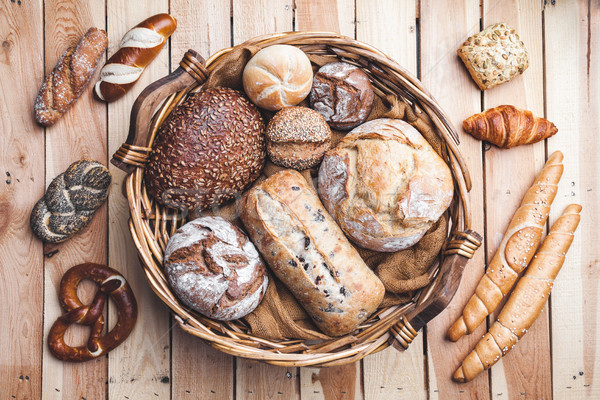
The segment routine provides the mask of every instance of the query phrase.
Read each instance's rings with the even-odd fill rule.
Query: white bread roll
[[[417,130],[403,120],[382,118],[370,121],[355,128],[333,149],[327,152],[320,167],[318,182],[318,191],[324,205],[350,239],[361,247],[382,252],[393,252],[408,248],[418,242],[449,206],[453,197],[453,182],[450,169]]]
[[[310,61],[304,52],[294,46],[286,45],[274,45],[262,49],[255,54],[246,65],[243,74],[243,83],[244,89],[249,98],[258,106],[267,110],[275,111],[298,104],[309,94],[312,85],[313,73]]]

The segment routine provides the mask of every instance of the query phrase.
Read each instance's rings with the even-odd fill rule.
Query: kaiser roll
[[[327,152],[320,167],[318,179],[318,192],[325,206],[346,234],[359,246],[376,251],[389,252],[402,250],[416,244],[450,205],[453,195],[453,182],[450,169],[417,130],[403,120],[383,118],[370,121],[354,129],[333,149]]]
[[[145,173],[145,181],[149,192],[158,202],[171,207],[199,211],[208,207],[218,205],[232,198],[252,183],[261,173],[266,156],[264,136],[264,123],[259,111],[241,92],[227,88],[218,87],[205,90],[193,95],[174,109],[158,131]]]
[[[165,275],[172,289],[185,305],[208,317],[220,320],[231,320],[241,318],[254,310],[262,299],[268,284],[266,268],[253,244],[243,232],[221,217],[201,217],[186,224],[177,230],[170,239],[165,250],[164,261]]]
[[[313,77],[313,73],[310,61],[305,53],[296,47],[288,45],[274,45],[262,49],[255,54],[246,65],[243,72],[243,83],[244,89],[249,98],[258,106],[267,110],[276,111],[283,108],[296,105],[306,98],[310,91]]]

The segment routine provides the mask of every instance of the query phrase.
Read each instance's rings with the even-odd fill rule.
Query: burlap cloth
[[[415,291],[426,286],[430,283],[428,275],[429,268],[438,256],[447,234],[448,218],[445,213],[440,219],[416,245],[408,249],[394,253],[381,253],[359,248],[357,250],[368,266],[373,269],[385,285],[386,294],[380,308],[407,302],[413,296]],[[289,338],[302,339],[324,339],[328,337],[316,329],[310,318],[288,290],[277,278],[270,274],[270,282],[264,298],[255,311],[245,317],[245,321],[250,325],[252,334],[259,337],[277,339]],[[382,98],[376,96],[369,120],[384,117],[403,119],[418,129],[439,154],[441,154],[441,142],[427,116],[422,114],[418,115],[405,103],[398,100],[393,94]],[[258,49],[254,47],[245,47],[232,50],[211,73],[205,87],[224,86],[242,90],[242,74],[245,64]],[[235,210],[235,204],[231,203],[209,211],[189,216],[194,219],[200,215],[219,215],[241,226]],[[300,171],[314,190],[318,168]],[[257,182],[283,169],[267,161],[263,174]],[[335,60],[330,57],[308,55],[316,68]],[[332,147],[348,132],[333,132]],[[262,111],[266,121],[271,118],[273,113]]]

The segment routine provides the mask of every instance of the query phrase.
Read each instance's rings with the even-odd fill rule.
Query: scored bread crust
[[[353,331],[376,310],[383,298],[385,291],[383,284],[364,262],[347,240],[300,173],[292,170],[284,170],[272,176],[247,192],[240,201],[238,212],[251,238],[274,273],[292,293],[322,331],[329,336],[339,336]]]
[[[417,130],[403,120],[383,118],[370,121],[354,129],[333,149],[327,152],[319,169],[318,190],[324,205],[350,239],[362,247],[377,251],[390,252],[402,250],[416,244],[450,205],[453,195],[453,180],[449,168]]]

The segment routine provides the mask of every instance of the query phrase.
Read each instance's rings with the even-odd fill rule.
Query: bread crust
[[[329,336],[339,336],[351,332],[377,309],[383,298],[385,290],[383,284],[364,262],[347,240],[305,180],[297,171],[285,170],[272,176],[247,192],[240,201],[238,212],[253,241],[274,273],[288,288],[322,331]]]
[[[354,129],[333,149],[327,152],[319,170],[318,191],[324,205],[350,239],[361,247],[384,252],[398,251],[416,244],[450,205],[453,195],[453,180],[449,168],[417,130],[402,120],[383,118],[367,122]]]

